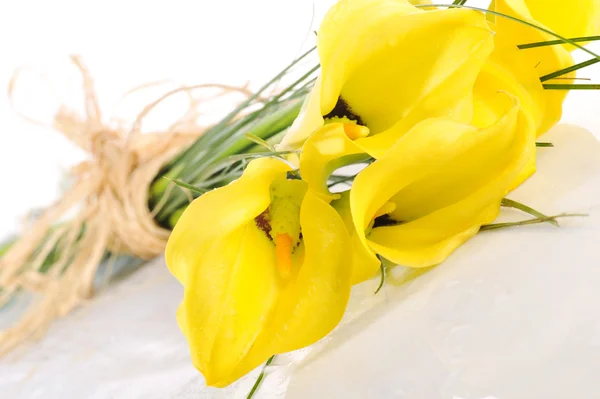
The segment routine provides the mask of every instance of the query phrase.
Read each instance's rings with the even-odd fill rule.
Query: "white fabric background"
[[[589,397],[600,390],[594,371],[600,368],[599,290],[600,236],[600,147],[592,135],[600,138],[599,92],[579,92],[570,94],[562,123],[543,139],[554,142],[557,147],[540,150],[539,173],[512,196],[548,213],[589,212],[589,218],[564,221],[562,229],[540,226],[485,233],[465,245],[441,267],[404,288],[389,286],[374,298],[370,294],[378,282],[370,282],[357,290],[348,319],[331,338],[314,349],[282,358],[271,368],[260,397],[282,396],[290,359],[295,363],[287,397],[447,399],[553,399]],[[218,81],[239,84],[265,81],[314,40],[311,32],[331,1],[301,1],[172,1],[168,2],[56,0],[52,2],[24,0],[0,2],[0,86],[6,87],[14,68],[25,65],[47,74],[65,103],[80,108],[79,78],[67,61],[68,54],[80,53],[95,78],[101,104],[107,115],[114,111],[123,92],[137,85],[167,78],[188,84]],[[0,361],[0,397],[5,398],[198,398],[245,397],[256,375],[225,391],[207,390],[189,362],[186,345],[174,321],[174,312],[183,292],[158,259],[123,281],[104,289],[96,299],[53,327],[47,338]],[[3,183],[0,190],[0,237],[17,232],[20,218],[30,209],[46,205],[58,196],[62,172],[84,156],[51,129],[33,126],[19,119],[9,107],[6,96],[0,96],[0,169]],[[35,81],[25,79],[16,97],[18,108],[48,121],[54,110],[52,99]],[[593,66],[581,74],[600,80],[600,68]],[[11,313],[0,311],[0,325]],[[152,120],[157,127],[167,119]],[[361,310],[373,308],[361,317]]]

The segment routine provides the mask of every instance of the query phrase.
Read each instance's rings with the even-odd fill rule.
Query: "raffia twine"
[[[0,333],[0,357],[27,341],[41,338],[53,321],[66,315],[93,296],[93,284],[96,273],[107,251],[119,254],[130,254],[145,260],[155,258],[163,253],[170,231],[159,226],[153,218],[158,209],[151,211],[148,207],[149,187],[163,166],[201,135],[204,129],[188,121],[196,118],[185,118],[189,123],[176,123],[167,132],[140,134],[140,124],[144,116],[162,100],[178,92],[207,88],[220,89],[222,94],[234,92],[250,95],[246,89],[215,84],[181,87],[169,92],[145,108],[129,131],[109,128],[103,123],[91,76],[79,57],[73,55],[72,60],[81,73],[85,98],[85,119],[80,118],[75,112],[63,107],[55,116],[53,123],[55,129],[89,154],[89,159],[72,168],[74,183],[55,204],[47,208],[28,230],[11,247],[0,260],[0,306],[20,290],[35,294],[39,299],[33,302],[14,325]],[[59,257],[48,272],[42,273],[40,269],[46,257],[57,246]],[[74,209],[77,213],[65,223],[59,223]],[[194,114],[197,102],[192,102],[189,109]],[[14,87],[14,78],[9,87],[9,97]]]

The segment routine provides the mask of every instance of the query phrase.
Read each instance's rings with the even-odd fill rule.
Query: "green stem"
[[[382,288],[384,284],[386,276],[386,269],[382,261],[380,264],[380,270],[381,276],[379,285],[376,290],[375,289],[374,295],[378,293]]]
[[[265,103],[257,100],[260,96],[288,73],[299,62],[313,52],[316,48],[312,48],[295,60],[249,98],[238,106],[218,123],[210,128],[189,147],[162,169],[158,174],[151,186],[150,191],[149,208],[153,208],[159,203],[164,203],[155,218],[159,223],[165,225],[172,213],[185,204],[187,199],[183,192],[176,190],[166,191],[170,183],[160,177],[166,176],[173,180],[179,179],[192,184],[200,183],[199,178],[207,168],[212,168],[216,162],[226,157],[243,151],[253,145],[244,135],[248,130],[257,135],[263,135],[260,131],[262,126],[264,134],[263,140],[276,134],[289,125],[298,113],[301,106],[301,98],[307,90],[301,90],[295,87],[305,82],[307,74]],[[282,109],[286,112],[289,118],[273,115],[273,112]],[[248,112],[252,108],[258,105],[262,105],[260,109]]]
[[[262,381],[264,379],[265,373],[266,368],[271,364],[275,357],[275,354],[268,359],[263,368],[261,372],[253,386],[246,399],[251,399],[259,388]]]
[[[238,114],[246,108],[276,82],[288,73],[292,67],[305,58],[315,50],[314,47],[303,54],[274,77],[263,86],[253,95],[233,110],[218,123],[212,127],[180,156],[175,159],[173,163],[181,162],[185,163],[187,159],[191,157],[193,159],[199,151],[205,147],[205,142],[217,135],[219,135],[219,131],[233,121]]]
[[[266,140],[265,141],[267,145],[271,148],[277,144],[279,144],[287,132],[286,130],[282,130],[282,131],[272,136]],[[251,153],[264,152],[265,150],[265,146],[263,145],[256,144],[248,149],[246,153],[253,154]]]
[[[210,164],[228,155],[232,154],[228,148],[233,144],[244,131],[242,128],[246,127],[258,117],[257,116],[243,121],[231,135],[222,134],[218,136],[221,139],[214,143],[209,143],[207,148],[211,148],[213,157],[203,160],[203,165]],[[273,108],[280,105],[283,97],[292,91],[300,84],[308,79],[312,74],[318,70],[320,66],[318,64],[302,76],[268,102],[259,112],[260,116],[264,115]],[[280,129],[276,131],[264,122],[260,124],[268,126],[270,134],[275,134],[284,128],[288,127],[293,121],[298,114],[302,104],[297,99],[297,107],[291,107],[297,112],[293,112],[293,116],[287,125],[283,125]],[[192,173],[198,173],[198,167],[192,164],[190,168],[186,163],[186,168],[191,169]],[[270,115],[266,120],[277,120],[282,119],[280,115]],[[184,180],[191,180],[193,176],[186,176]],[[249,141],[242,135],[242,141],[247,142]],[[253,129],[252,133],[260,137]],[[242,151],[240,147],[237,152]],[[268,137],[261,137],[263,139]]]
[[[264,140],[268,139],[275,134],[279,133],[290,126],[298,115],[302,106],[302,101],[295,101],[295,102],[272,114],[267,117],[257,126],[251,129],[250,133],[259,138]],[[222,159],[228,156],[245,152],[255,144],[245,136],[244,136],[222,153],[217,159]]]
[[[543,218],[538,218],[515,222],[498,223],[485,225],[481,226],[480,231],[493,230],[518,226],[537,224],[545,223],[559,218],[570,217],[578,217],[589,216],[586,214],[562,214]]]
[[[554,147],[553,143],[549,142],[536,142],[536,147]]]
[[[262,139],[269,139],[274,136],[279,134],[292,124],[293,120],[297,117],[302,105],[301,101],[298,100],[291,104],[266,117],[250,130],[251,132]],[[231,157],[242,152],[247,151],[252,147],[254,143],[246,137],[243,136],[224,152],[217,149],[210,149],[217,154],[212,160],[205,163],[191,165],[195,170],[194,174],[183,179],[190,184],[202,183],[198,178],[212,170],[219,169],[219,163],[223,164],[231,161]],[[168,203],[164,205],[155,217],[161,223],[172,224],[169,220],[171,214],[183,206],[187,206],[187,198],[185,194],[179,190],[170,192]],[[165,193],[167,188],[171,183],[167,180],[158,178],[152,185],[150,190],[151,196],[151,203],[156,204]],[[174,181],[180,176],[184,174],[184,161],[182,160],[163,175]],[[205,189],[211,188],[209,187],[202,187]]]
[[[543,88],[547,90],[600,90],[600,84],[543,84]]]
[[[558,227],[558,223],[556,220],[552,219],[548,216],[528,206],[519,202],[506,198],[504,198],[501,203],[502,206],[507,207],[513,208],[529,214],[539,219],[546,219],[550,223]]]

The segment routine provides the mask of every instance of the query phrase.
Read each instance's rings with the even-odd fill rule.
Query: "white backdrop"
[[[298,54],[301,48],[314,41],[313,31],[332,0],[313,1],[303,0],[184,0],[162,1],[2,0],[0,5],[0,87],[4,92],[16,68],[24,66],[47,75],[47,80],[36,80],[33,74],[25,75],[15,94],[19,110],[49,122],[57,103],[44,84],[52,84],[62,101],[74,107],[81,107],[80,77],[68,61],[69,54],[80,54],[92,72],[102,108],[107,116],[116,109],[123,93],[135,86],[165,79],[188,84],[215,82],[242,84],[251,80],[253,88],[268,79]],[[161,398],[175,390],[174,384],[194,379],[196,375],[187,362],[187,354],[171,315],[182,293],[158,261],[153,271],[143,271],[151,283],[163,287],[151,293],[153,301],[141,296],[121,311],[123,320],[129,320],[128,329],[120,329],[110,338],[121,343],[121,348],[141,343],[127,358],[120,358],[117,349],[110,350],[110,341],[93,334],[103,328],[100,322],[81,322],[88,312],[79,313],[71,323],[86,330],[91,341],[84,340],[85,335],[69,333],[69,324],[61,323],[40,347],[38,357],[28,353],[23,364],[0,365],[0,382],[13,398],[85,398]],[[32,125],[19,118],[11,109],[6,94],[1,94],[0,100],[0,238],[18,231],[19,220],[30,209],[46,205],[58,196],[62,172],[82,158],[82,153],[51,129]],[[563,121],[584,127],[600,138],[599,92],[577,92],[569,95]],[[317,384],[291,384],[296,397],[314,397],[311,388],[325,387],[325,382],[317,380]],[[107,351],[106,358],[77,374],[72,368],[87,363],[91,353],[99,353]],[[176,393],[182,397],[200,397],[193,382]],[[600,67],[596,65],[580,74],[600,81]],[[67,389],[66,385],[80,377],[89,390]],[[89,346],[89,353],[69,353],[71,339],[79,343],[78,349]],[[597,260],[591,247],[586,244],[588,258],[574,258],[579,264]],[[342,351],[332,355],[335,361],[357,361]],[[158,342],[166,355],[153,357],[150,348]],[[138,318],[128,316],[127,309],[145,308]],[[481,394],[463,391],[464,397],[479,399],[491,392]],[[361,368],[348,370],[352,379],[360,379]],[[148,372],[141,377],[134,372],[144,362]],[[560,289],[561,276],[556,275],[551,279],[554,288]],[[151,381],[156,384],[153,397],[144,389]],[[510,385],[510,375],[497,371],[509,380],[498,379],[498,384]],[[338,373],[329,377],[341,385],[344,376]],[[315,370],[330,368],[331,363],[316,363]],[[448,388],[439,397],[453,398],[452,389]],[[557,270],[568,266],[568,257],[556,265]],[[100,302],[110,302],[110,295],[122,293],[122,286]],[[100,308],[90,313],[105,315],[109,312]],[[575,328],[577,323],[586,324],[577,318],[569,328]],[[567,350],[554,361],[570,356]],[[600,297],[591,295],[590,301],[600,302]],[[48,361],[59,351],[55,364]],[[560,205],[576,204],[572,199]],[[560,208],[557,212],[577,210]],[[587,159],[593,159],[595,153],[589,153]],[[60,371],[64,378],[53,375]],[[470,1],[471,5],[486,1]],[[553,175],[539,178],[551,180]],[[543,381],[543,372],[536,381]],[[402,367],[410,367],[408,360]],[[511,399],[519,396],[501,396]]]

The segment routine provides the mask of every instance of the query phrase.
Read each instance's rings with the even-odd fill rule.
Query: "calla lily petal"
[[[303,202],[300,218],[305,240],[298,249],[301,254],[299,271],[297,276],[282,288],[276,306],[269,316],[262,333],[244,360],[244,364],[231,375],[232,381],[252,370],[246,364],[256,367],[267,359],[268,355],[291,351],[312,344],[325,336],[338,324],[344,313],[350,293],[351,281],[351,256],[348,250],[349,239],[347,230],[340,216],[324,201],[308,190]]]
[[[571,0],[567,2],[559,0],[525,0],[526,5],[533,18],[548,27],[553,31],[567,38],[591,36],[600,34],[600,3],[596,0]],[[567,45],[570,49],[575,47]]]
[[[472,124],[479,127],[490,126],[503,117],[506,109],[506,96],[499,93],[509,93],[515,96],[519,103],[523,118],[528,118],[536,131],[541,123],[543,112],[542,105],[539,100],[544,94],[538,80],[532,82],[525,79],[515,79],[510,69],[500,63],[488,61],[482,70],[476,82],[474,92],[474,116]],[[519,185],[534,173],[536,169],[535,162],[535,152],[532,152],[531,157],[524,168],[518,175],[510,188],[511,190]]]
[[[177,313],[178,322],[190,346],[193,363],[203,374],[208,385],[221,387],[227,385],[261,364],[272,355],[311,344],[331,331],[342,317],[349,296],[352,265],[349,250],[349,235],[342,219],[331,206],[309,190],[305,182],[286,179],[291,168],[279,159],[263,158],[251,161],[242,177],[228,185],[197,198],[182,215],[169,240],[166,251],[166,262],[184,287],[184,299]]]
[[[197,255],[204,249],[199,247],[199,242],[211,246],[216,238],[228,234],[244,225],[268,207],[270,199],[269,188],[274,178],[283,174],[290,170],[289,166],[279,160],[272,158],[262,158],[251,162],[240,179],[234,183],[207,193],[187,207],[171,234],[165,252],[167,264],[171,272],[183,285],[187,280],[187,274],[196,267],[199,260]],[[219,209],[219,212],[207,212],[206,209]]]
[[[303,144],[313,132],[325,123],[320,111],[320,97],[322,82],[321,75],[316,80],[313,87],[308,95],[298,116],[295,120],[282,140],[281,143],[277,145],[277,149],[282,150],[297,150],[301,148]]]
[[[321,76],[311,93],[305,109],[283,140],[280,149],[296,149],[316,130],[318,122],[333,118],[344,118],[371,129],[370,137],[359,139],[360,145],[377,158],[413,125],[428,117],[446,116],[468,124],[472,116],[472,88],[479,71],[493,47],[493,34],[484,15],[471,10],[459,9],[427,11],[416,7],[406,0],[342,0],[334,5],[323,20],[318,37],[318,46],[322,69]]]
[[[323,68],[322,77],[321,111],[324,115],[332,110],[341,95],[351,109],[374,134],[387,130],[399,120],[405,118],[424,101],[436,106],[420,106],[439,116],[450,107],[446,101],[436,101],[435,95],[447,94],[449,88],[460,89],[453,93],[453,99],[464,97],[471,88],[481,65],[492,49],[493,37],[483,14],[461,9],[425,11],[415,8],[403,1],[378,1],[363,13],[359,13],[346,6],[345,2],[355,7],[374,2],[356,1],[342,2],[332,8],[332,16],[324,20],[319,36],[319,52]],[[423,114],[412,118],[421,121]],[[436,37],[435,46],[431,41],[431,36]],[[338,9],[349,15],[343,17]],[[451,101],[453,107],[457,101]],[[441,112],[438,105],[443,105]]]
[[[272,339],[276,353],[291,351],[311,344],[322,338],[332,330],[342,318],[350,295],[351,260],[348,252],[349,236],[342,219],[329,204],[308,191],[303,202],[300,217],[304,240],[304,260],[297,276],[284,288],[265,335],[266,339]]]
[[[271,241],[253,224],[249,224],[234,236],[224,237],[214,246],[212,251],[199,253],[203,256],[202,263],[210,267],[198,268],[191,278],[186,289],[184,300],[184,314],[188,331],[186,335],[191,348],[194,364],[199,365],[208,385],[224,386],[232,381],[227,375],[243,361],[247,373],[261,363],[249,364],[243,360],[264,328],[266,321],[265,317],[275,305],[281,289],[277,274],[272,266],[276,262]],[[229,263],[230,258],[225,251],[235,254],[233,261]],[[269,357],[272,353],[264,353],[263,356]]]
[[[492,59],[508,68],[515,77],[521,82],[528,82],[532,80],[531,75],[540,77],[573,65],[573,59],[564,46],[547,46],[521,50],[515,55],[515,49],[517,45],[522,44],[552,40],[556,38],[539,30],[498,15],[495,19],[496,46],[492,55]],[[554,90],[544,90],[542,98],[535,100],[540,102],[539,106],[545,111],[538,127],[538,137],[559,121],[562,113],[562,104],[566,96],[566,91]],[[499,12],[528,22],[547,29],[552,29],[543,25],[543,22],[536,20],[527,6],[528,2],[524,0],[495,0],[495,10]],[[562,76],[562,78],[575,77],[575,72]],[[571,80],[562,80],[561,83],[571,83]]]
[[[337,211],[343,219],[350,234],[350,243],[352,251],[352,285],[360,283],[374,277],[380,270],[381,262],[371,250],[363,242],[357,233],[354,224],[350,204],[350,191],[346,191],[340,195],[339,199],[332,202],[332,205]]]
[[[533,140],[534,134],[533,123],[520,110],[518,103],[513,97],[514,104],[504,116],[490,127],[482,129],[442,119],[429,119],[416,126],[400,140],[396,144],[385,157],[372,164],[358,175],[351,190],[351,206],[355,225],[364,242],[373,250],[393,262],[412,267],[427,267],[439,263],[461,244],[477,232],[480,225],[491,222],[497,215],[501,200],[520,171],[524,168],[535,149]],[[377,219],[371,231],[365,234],[377,211],[388,201],[392,201],[396,206],[382,226],[377,226]]]

